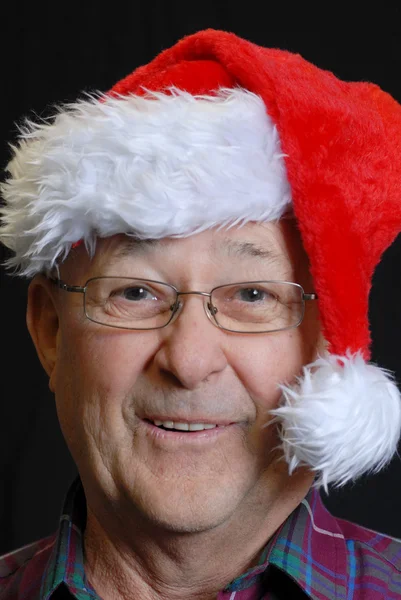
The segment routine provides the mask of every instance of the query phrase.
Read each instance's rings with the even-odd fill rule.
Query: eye
[[[252,303],[265,301],[273,299],[273,295],[265,290],[258,288],[241,288],[238,292],[238,296],[241,301],[248,302]]]
[[[157,300],[157,298],[152,292],[145,288],[140,286],[124,288],[114,295],[119,295],[123,297],[123,298],[127,300],[136,302],[146,300]]]

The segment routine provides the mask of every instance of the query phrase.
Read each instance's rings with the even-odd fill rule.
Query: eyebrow
[[[245,241],[237,241],[226,238],[218,245],[217,250],[221,253],[229,257],[242,258],[247,258],[254,257],[271,262],[281,261],[284,257],[273,250],[264,247],[253,242]]]
[[[113,255],[112,259],[114,260],[141,254],[145,252],[149,249],[153,247],[154,248],[160,245],[161,239],[141,239],[134,237],[127,237],[122,244],[117,247]]]

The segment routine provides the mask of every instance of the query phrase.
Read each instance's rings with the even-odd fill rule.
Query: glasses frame
[[[110,327],[116,329],[132,331],[147,331],[161,329],[165,328],[177,319],[184,304],[178,300],[180,296],[197,295],[209,298],[209,302],[204,302],[204,307],[206,315],[212,324],[220,329],[231,333],[248,334],[272,333],[289,330],[299,327],[303,320],[305,315],[305,302],[319,299],[316,293],[306,293],[301,285],[294,282],[279,280],[265,280],[234,282],[214,287],[209,293],[200,291],[193,291],[181,292],[174,286],[165,282],[143,278],[121,276],[99,276],[88,279],[83,286],[79,286],[71,285],[57,278],[51,277],[47,277],[51,282],[64,291],[74,293],[79,293],[83,294],[83,306],[85,317],[92,322],[106,327]],[[233,330],[220,325],[216,318],[217,308],[213,306],[211,300],[213,292],[218,289],[247,283],[251,284],[270,283],[293,285],[300,289],[303,304],[302,311],[299,321],[295,324],[287,327],[271,330],[253,331]],[[142,328],[124,327],[116,325],[111,325],[97,321],[90,317],[87,312],[86,301],[86,293],[88,285],[91,281],[101,279],[123,279],[160,284],[170,287],[175,292],[176,296],[175,302],[171,307],[172,313],[170,318],[166,324],[156,327]]]

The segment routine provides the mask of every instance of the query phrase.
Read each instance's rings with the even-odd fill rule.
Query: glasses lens
[[[302,320],[304,311],[303,288],[297,284],[284,282],[266,281],[257,281],[221,286],[213,290],[211,300],[213,317],[219,326],[228,330],[240,332],[271,332],[296,327]]]
[[[85,300],[85,313],[88,318],[95,322],[113,327],[128,329],[150,329],[164,327],[172,317],[176,301],[176,292],[171,286],[158,282],[133,278],[109,277],[102,277],[89,280],[86,285]]]

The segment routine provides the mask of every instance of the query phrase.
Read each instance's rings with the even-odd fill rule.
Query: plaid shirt
[[[304,499],[270,539],[263,551],[258,565],[237,578],[218,594],[218,600],[294,600],[309,598],[315,600],[388,600],[401,598],[401,541],[335,517],[330,514],[323,504],[318,492],[311,489]],[[69,489],[57,534],[8,554],[0,558],[0,600],[60,600],[73,597],[79,600],[99,600],[98,596],[86,578],[84,570],[82,535],[86,520],[86,504],[81,482],[78,478]]]

